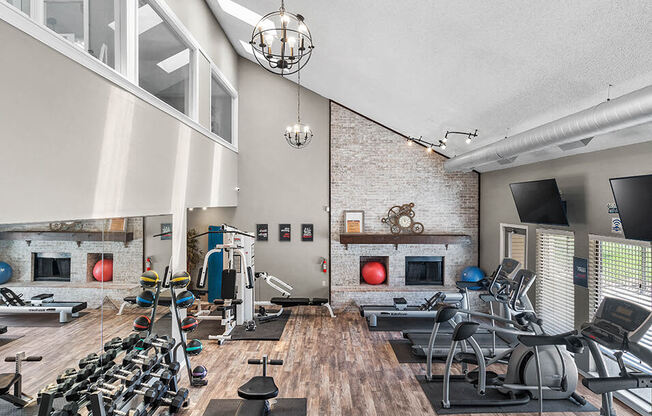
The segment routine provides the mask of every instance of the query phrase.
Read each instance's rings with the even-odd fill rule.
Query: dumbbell
[[[75,385],[65,393],[64,398],[69,402],[75,402],[81,399],[82,395],[87,393],[90,385],[90,380],[83,380]]]
[[[56,378],[57,383],[61,383],[68,379],[72,379],[75,381],[80,381],[85,379],[89,377],[94,373],[97,368],[97,364],[90,364],[79,370],[71,369],[72,368],[67,369],[61,374]]]
[[[122,346],[123,340],[119,337],[115,337],[110,340],[104,344],[104,350],[107,351],[115,349],[122,348]]]
[[[81,368],[85,367],[89,364],[97,363],[103,366],[107,363],[113,360],[117,355],[117,350],[113,349],[106,352],[99,356],[95,353],[88,354],[85,358],[82,358],[79,362],[79,367]]]
[[[177,374],[180,368],[180,363],[178,362],[173,362],[169,364],[161,363],[160,363],[156,366],[156,370],[161,369],[169,370],[173,375]]]
[[[125,386],[129,387],[138,382],[142,376],[142,372],[138,367],[131,371],[123,369],[118,366],[114,366],[105,373],[106,378],[115,378],[122,381]]]
[[[144,416],[147,414],[147,410],[144,406],[140,406],[140,405],[136,408],[125,412],[114,408],[114,404],[106,410],[106,415],[109,416],[113,415],[120,416]]]
[[[170,414],[176,413],[183,407],[187,400],[189,393],[188,389],[184,388],[180,388],[177,392],[167,392],[168,395],[174,394],[174,397],[170,398],[171,399],[165,398],[163,399],[163,403],[169,406],[169,410]]]
[[[152,346],[160,349],[164,353],[166,353],[172,349],[173,349],[176,344],[175,340],[170,340],[167,336],[159,337],[156,335],[151,335],[143,340],[143,346],[147,347]]]
[[[125,388],[124,385],[120,384],[117,385],[100,382],[97,382],[90,388],[98,391],[102,393],[103,397],[111,400],[115,400],[119,396],[122,394]]]
[[[166,385],[158,379],[151,386],[145,385],[141,385],[139,389],[134,389],[133,392],[142,395],[144,403],[149,404],[159,401],[165,392],[166,390]],[[142,389],[146,386],[146,390]]]
[[[66,391],[70,389],[75,383],[75,381],[71,378],[69,378],[57,383],[54,383],[47,386],[43,389],[43,392],[52,392],[61,393]]]
[[[127,354],[123,359],[123,365],[133,364],[137,364],[141,365],[143,370],[147,371],[157,365],[159,361],[157,357],[155,356],[150,357],[146,355],[140,353],[134,350]]]

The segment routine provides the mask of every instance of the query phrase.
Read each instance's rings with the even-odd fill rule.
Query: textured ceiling
[[[466,145],[463,138],[453,138],[442,153],[453,156],[502,138],[508,129],[513,134],[586,108],[606,99],[608,83],[613,97],[652,84],[652,2],[647,0],[529,1],[349,0],[287,0],[286,9],[304,15],[316,45],[312,60],[302,72],[302,82],[306,87],[403,133],[436,142],[446,130],[479,130],[479,138],[471,145]],[[511,166],[648,140],[652,140],[652,126],[647,125],[595,139],[586,148],[565,152],[555,148],[521,156]],[[216,0],[207,0],[238,54],[253,60],[239,42],[250,40],[252,26],[224,12]],[[234,0],[239,4],[261,15],[278,8],[280,2],[275,0]],[[484,166],[482,171],[507,167],[495,164]]]

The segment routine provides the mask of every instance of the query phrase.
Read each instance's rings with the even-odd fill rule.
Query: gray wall
[[[160,215],[158,216],[152,216],[144,217],[144,239],[143,264],[147,257],[151,257],[152,263],[152,269],[162,275],[166,266],[168,266],[170,258],[172,254],[172,240],[162,240],[161,237],[151,237],[161,233],[161,224],[165,223],[172,224],[172,215]]]
[[[323,208],[328,205],[329,179],[328,155],[329,149],[329,117],[328,100],[306,89],[302,90],[301,119],[312,127],[315,134],[309,146],[300,150],[291,148],[283,137],[286,126],[296,121],[296,84],[269,73],[242,57],[239,61],[239,132],[240,142],[239,165],[239,203],[237,208],[196,209],[188,213],[188,229],[195,228],[199,231],[205,231],[208,225],[226,223],[254,232],[256,223],[268,223],[270,232],[268,242],[256,242],[255,257],[256,269],[268,272],[293,285],[295,296],[328,297],[328,275],[321,272],[319,261],[321,257],[328,258],[328,213]],[[314,242],[302,242],[300,236],[301,223],[314,223]],[[278,223],[290,223],[292,227],[292,242],[279,242]],[[279,294],[261,284],[256,298],[265,299]],[[201,241],[205,252],[206,238]]]
[[[481,174],[481,226],[480,241],[481,265],[486,271],[495,268],[499,260],[500,246],[499,223],[520,224],[518,216],[509,187],[508,183],[550,178],[556,178],[562,197],[567,201],[568,219],[571,227],[545,227],[572,230],[575,234],[575,255],[584,258],[588,257],[588,234],[622,237],[622,234],[611,233],[611,216],[607,210],[607,204],[614,202],[608,178],[652,173],[652,142],[639,144],[597,152],[584,154],[508,169]],[[576,326],[586,321],[589,315],[588,289],[575,286]],[[528,264],[530,268],[535,268],[536,226],[528,225]]]

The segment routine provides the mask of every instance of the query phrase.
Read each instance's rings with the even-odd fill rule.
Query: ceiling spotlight
[[[471,137],[469,137],[465,140],[466,144],[470,144],[472,140],[471,141]]]
[[[429,152],[429,153],[433,151],[432,145],[427,147],[427,152]]]
[[[413,140],[409,139],[408,138],[407,143],[409,146],[412,146],[413,142]]]
[[[442,148],[440,149],[446,149],[446,144],[444,143],[442,143],[440,147]]]
[[[446,138],[448,137],[444,137],[444,138],[440,140],[442,143],[446,143],[448,139]]]

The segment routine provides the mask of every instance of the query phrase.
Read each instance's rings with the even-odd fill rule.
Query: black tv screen
[[[521,222],[528,223],[554,225],[568,225],[565,209],[555,179],[547,179],[535,181],[515,183],[510,184],[511,189],[515,203]]]
[[[610,183],[619,214],[625,238],[630,239],[648,241],[652,241],[652,175],[646,175],[642,176],[636,176],[610,179]]]

